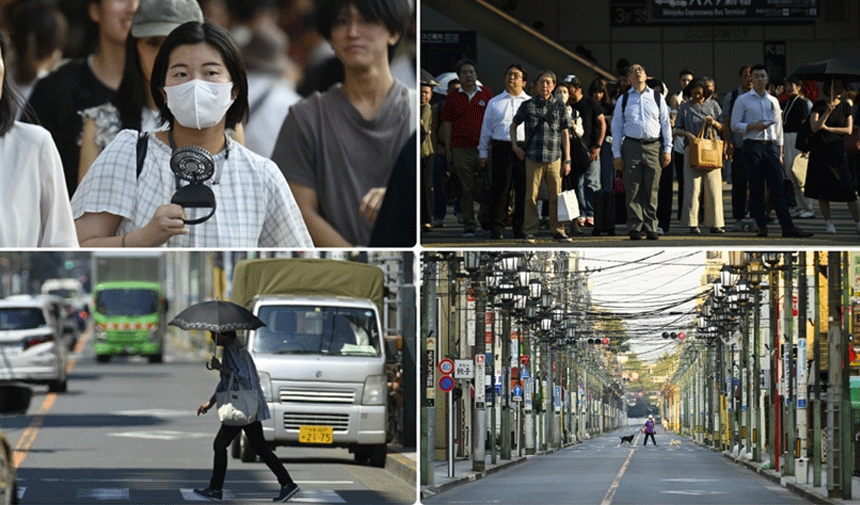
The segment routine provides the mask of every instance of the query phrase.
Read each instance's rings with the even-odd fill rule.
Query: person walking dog
[[[644,428],[645,438],[643,446],[647,445],[648,438],[650,437],[654,446],[657,445],[654,437],[655,429],[655,424],[653,415],[649,415],[645,423]]]

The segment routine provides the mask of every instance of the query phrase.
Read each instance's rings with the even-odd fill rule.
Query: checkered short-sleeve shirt
[[[215,214],[203,224],[189,225],[190,234],[173,236],[164,245],[168,247],[230,248],[243,247],[285,247],[312,248],[313,244],[298,207],[285,179],[275,163],[252,152],[228,137],[229,158],[224,150],[214,157],[217,175],[219,165],[221,170],[219,182],[213,185],[214,177],[205,182],[214,192],[217,205]],[[98,157],[86,175],[72,198],[72,209],[75,220],[85,213],[107,212],[122,217],[117,236],[144,227],[151,219],[158,206],[169,203],[176,190],[176,179],[170,168],[171,148],[151,134],[142,173],[136,177],[136,157],[137,131],[124,129]],[[211,209],[185,209],[189,219],[205,216]]]

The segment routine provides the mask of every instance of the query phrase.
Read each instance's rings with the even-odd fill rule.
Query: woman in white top
[[[21,123],[15,120],[18,107],[12,94],[3,59],[6,53],[6,45],[0,36],[0,121],[0,185],[3,189],[4,198],[0,204],[0,247],[8,248],[57,247],[78,247],[60,156],[48,131],[39,126]]]
[[[124,129],[100,155],[82,181],[72,200],[78,237],[82,245],[89,247],[141,247],[166,245],[172,247],[312,247],[312,242],[293,196],[275,163],[250,151],[226,136],[225,129],[235,127],[247,113],[247,77],[239,51],[227,32],[213,23],[192,21],[179,25],[163,42],[153,66],[151,92],[163,123],[170,125],[168,130],[149,135],[141,172],[136,173],[138,132]],[[205,216],[210,210],[184,208],[170,200],[181,185],[170,164],[176,146],[201,148],[214,156],[214,174],[202,183],[213,192],[217,205],[210,220],[191,226],[185,220]]]

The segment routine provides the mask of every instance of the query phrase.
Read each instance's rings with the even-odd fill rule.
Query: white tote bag
[[[227,391],[216,393],[216,405],[219,418],[223,424],[233,426],[244,426],[253,423],[256,419],[259,404],[258,393],[257,389],[242,389],[240,383],[234,390],[234,374],[231,374]]]
[[[566,222],[578,218],[580,214],[578,201],[575,190],[567,190],[558,194],[558,204],[557,206],[558,222]]]

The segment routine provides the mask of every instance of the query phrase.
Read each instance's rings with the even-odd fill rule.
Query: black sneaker
[[[279,496],[273,499],[273,502],[285,502],[287,501],[300,490],[297,484],[293,482],[281,488]]]
[[[209,499],[222,500],[222,490],[216,490],[209,488],[204,489],[194,489],[193,492],[197,495]]]

